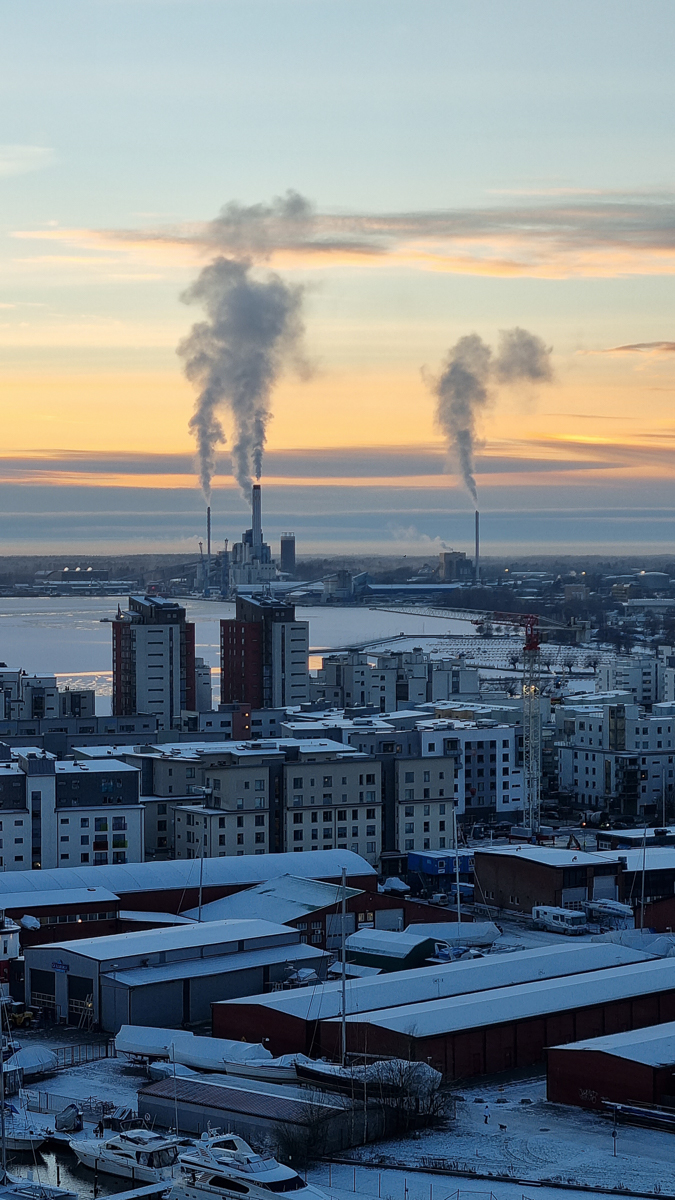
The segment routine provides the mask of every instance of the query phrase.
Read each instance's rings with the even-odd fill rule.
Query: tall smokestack
[[[211,507],[207,505],[206,522],[207,548],[206,578],[205,581],[205,592],[208,593],[210,585],[211,569]]]
[[[253,546],[258,547],[262,545],[263,535],[262,536],[261,509],[261,486],[255,483],[252,487],[252,532]]]
[[[479,512],[477,509],[475,512],[475,583],[480,584],[480,517]]]

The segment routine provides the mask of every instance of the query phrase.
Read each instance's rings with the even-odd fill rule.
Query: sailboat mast
[[[341,1061],[343,1068],[346,1064],[346,868],[342,867],[342,901],[341,924],[341,944],[342,962],[341,985]]]

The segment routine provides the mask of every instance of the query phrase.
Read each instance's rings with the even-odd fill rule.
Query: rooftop
[[[323,908],[339,906],[344,891],[340,885],[326,883],[289,874],[202,906],[201,919],[206,922],[231,918],[248,917],[263,917],[272,912],[276,920],[282,923],[297,919]],[[192,908],[182,915],[194,918],[199,917],[199,908]],[[346,893],[347,899],[363,893],[347,888]]]
[[[272,946],[265,946],[223,955],[212,955],[187,961],[183,959],[163,964],[152,964],[146,967],[136,967],[104,972],[105,978],[130,987],[150,986],[154,984],[189,978],[201,978],[252,969],[262,966],[286,963],[293,965],[299,961],[315,960],[316,965],[329,956],[319,948],[295,941]]]
[[[354,852],[341,850],[321,850],[310,853],[294,853],[253,855],[146,863],[54,869],[50,870],[0,872],[0,908],[9,906],[8,896],[23,892],[36,894],[52,890],[71,890],[78,887],[103,886],[118,894],[174,890],[199,886],[201,871],[203,887],[233,887],[257,884],[289,873],[311,879],[339,879],[344,866],[348,876],[376,876],[375,869]]]
[[[288,927],[266,920],[253,919],[249,920],[228,920],[198,924],[194,923],[160,929],[142,930],[102,937],[92,937],[50,944],[50,948],[64,952],[74,953],[103,962],[110,959],[162,952],[222,945],[229,943],[294,934]]]
[[[347,1017],[348,1022],[362,1021],[405,1035],[416,1037],[430,1037],[517,1020],[675,989],[675,959],[659,959],[615,968],[522,983],[503,989],[483,991],[476,995],[455,996]]]
[[[59,907],[70,905],[86,905],[94,903],[109,902],[116,904],[119,898],[116,894],[103,887],[82,887],[62,890],[56,889],[42,892],[26,891],[17,891],[0,897],[0,903],[3,910],[23,910],[22,915],[28,914],[38,909]]]
[[[347,987],[347,1012],[353,1014],[437,999],[442,996],[459,995],[508,987],[520,983],[628,965],[632,963],[651,961],[648,955],[611,943],[576,943],[572,944],[539,947],[514,954],[495,955],[478,959],[395,972],[383,976],[348,981]],[[243,1001],[304,1020],[328,1019],[339,1015],[341,1008],[341,982],[335,982],[317,988],[259,995]],[[220,1003],[243,1003],[237,1000]]]
[[[554,867],[589,866],[618,862],[619,856],[617,851],[608,851],[593,853],[576,850],[561,849],[553,847],[535,846],[523,843],[519,845],[490,848],[474,847],[474,855],[493,855],[503,857],[518,858]],[[673,864],[675,867],[675,850],[673,850]]]
[[[675,1067],[675,1022],[666,1023],[641,1029],[566,1044],[554,1047],[555,1050],[596,1051],[654,1067]]]
[[[597,857],[603,860],[611,861],[619,857],[624,860],[626,870],[632,872],[641,872],[644,866],[646,871],[675,869],[675,846],[653,846],[648,844],[643,848],[625,849],[610,851],[599,851]]]

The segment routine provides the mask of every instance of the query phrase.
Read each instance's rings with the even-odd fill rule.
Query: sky
[[[509,0],[124,0],[26,0],[0,6],[0,383],[3,417],[0,456],[0,553],[195,551],[205,520],[190,422],[196,394],[176,350],[203,312],[180,297],[223,249],[222,226],[212,224],[225,205],[269,206],[292,190],[305,198],[308,223],[301,231],[274,228],[264,251],[254,250],[248,275],[263,284],[274,272],[300,299],[304,365],[287,357],[272,390],[262,477],[266,536],[274,548],[281,530],[295,530],[299,553],[435,554],[447,547],[471,550],[474,504],[435,416],[434,384],[457,340],[476,333],[496,351],[502,329],[527,328],[550,348],[551,380],[520,386],[490,384],[475,423],[475,472],[485,553],[666,553],[673,547],[675,350],[674,7],[671,0]],[[248,523],[246,502],[231,472],[232,422],[225,410],[212,497],[215,544],[238,537]]]

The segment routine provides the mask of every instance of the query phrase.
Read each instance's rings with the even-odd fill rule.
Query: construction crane
[[[570,627],[533,614],[509,613],[484,610],[449,610],[430,608],[413,608],[405,610],[393,605],[386,610],[394,612],[408,612],[418,616],[425,615],[448,619],[460,617],[478,626],[488,622],[519,627],[524,630],[522,691],[523,711],[524,826],[536,836],[540,827],[541,789],[541,641],[550,632],[564,630],[568,631]]]

